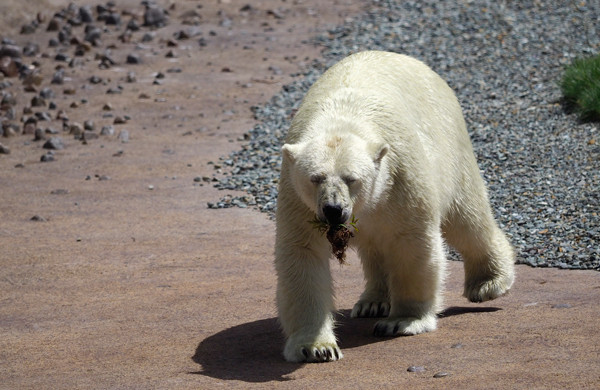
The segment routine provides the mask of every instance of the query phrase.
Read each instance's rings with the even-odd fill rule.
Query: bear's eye
[[[342,178],[346,185],[348,185],[348,186],[356,182],[358,180],[355,177],[351,176],[346,176]]]
[[[316,184],[320,184],[324,182],[325,180],[325,176],[323,175],[312,175],[310,179],[312,183]]]

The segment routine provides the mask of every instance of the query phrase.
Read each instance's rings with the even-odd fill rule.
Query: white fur
[[[283,150],[283,160],[278,199],[275,264],[278,277],[277,300],[280,321],[287,339],[283,356],[289,361],[334,361],[342,356],[335,339],[333,318],[334,302],[329,263],[331,248],[325,237],[309,223],[316,216],[324,221],[323,205],[339,204],[344,219],[357,217],[359,230],[351,242],[361,256],[367,287],[352,311],[352,317],[385,317],[375,326],[375,334],[384,336],[418,334],[436,329],[436,315],[441,309],[442,286],[445,273],[445,241],[454,247],[463,255],[465,270],[465,295],[469,300],[478,302],[496,298],[508,291],[514,280],[514,254],[511,246],[493,219],[485,186],[478,169],[459,104],[449,86],[425,64],[406,56],[383,52],[362,52],[349,57],[332,67],[311,87],[293,121]]]

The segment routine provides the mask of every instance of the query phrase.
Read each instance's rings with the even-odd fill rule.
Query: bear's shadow
[[[285,376],[297,370],[303,365],[284,362],[282,355],[282,349],[285,341],[276,318],[269,318],[240,325],[224,330],[203,340],[198,346],[192,360],[203,367],[200,371],[190,373],[203,375],[223,380],[239,380],[247,382],[258,383],[273,381],[286,381]],[[372,332],[377,319],[350,319],[350,310],[343,310],[337,316],[336,334],[340,342],[340,349],[352,348],[384,341],[388,338],[373,337]],[[501,309],[492,307],[450,307],[439,314],[440,318],[469,313],[492,312]]]

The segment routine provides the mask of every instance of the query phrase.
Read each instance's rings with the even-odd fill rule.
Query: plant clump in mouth
[[[347,224],[343,224],[331,225],[318,219],[311,221],[311,224],[322,233],[326,233],[326,239],[330,242],[332,250],[332,254],[336,257],[340,264],[344,264],[346,256],[345,252],[348,246],[350,238],[354,237],[354,233],[350,228],[354,228],[354,231],[358,232],[358,228],[356,227],[357,219],[352,215],[352,220]]]

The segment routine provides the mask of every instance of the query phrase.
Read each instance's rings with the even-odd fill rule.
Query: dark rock
[[[104,20],[107,25],[120,25],[121,23],[121,19],[120,14],[116,13],[117,12],[112,12],[107,15]]]
[[[48,24],[47,29],[48,32],[52,32],[59,31],[60,27],[60,19],[59,19],[55,17],[51,19]]]
[[[4,145],[0,143],[0,154],[10,154],[10,149]]]
[[[45,112],[37,112],[36,111],[35,116],[39,121],[51,121],[52,119],[49,113]]]
[[[93,21],[93,15],[92,8],[88,5],[84,5],[86,6],[81,6],[79,9],[79,16],[80,20],[84,23],[92,23]]]
[[[55,160],[54,155],[55,154],[50,151],[45,154],[41,156],[40,161],[43,162],[51,162]]]
[[[70,57],[65,53],[57,53],[54,60],[64,62],[68,62],[70,61]]]
[[[44,149],[57,150],[65,149],[64,148],[64,144],[61,138],[57,137],[52,137],[45,142],[43,146]]]
[[[91,43],[95,45],[99,42],[102,34],[102,30],[96,26],[88,25],[85,30],[85,35],[84,40]]]
[[[127,24],[126,29],[134,32],[139,30],[140,28],[140,26],[136,19],[133,18],[129,20],[129,21]]]
[[[52,89],[48,87],[46,87],[41,90],[39,94],[40,97],[46,99],[54,98],[55,96],[55,95]]]
[[[39,215],[35,215],[29,219],[32,221],[41,222],[46,222],[47,220],[43,217]]]
[[[44,130],[40,128],[36,128],[35,132],[34,133],[34,141],[38,142],[36,141],[46,140],[45,130],[44,132]]]
[[[141,41],[142,42],[144,43],[152,41],[154,38],[154,34],[149,32],[147,33],[146,33],[142,36]]]
[[[46,106],[46,102],[45,99],[39,96],[34,96],[31,100],[31,106],[34,107],[41,107]]]
[[[126,62],[129,64],[138,64],[142,63],[141,57],[136,53],[131,53],[127,55]]]
[[[155,5],[148,4],[144,13],[144,26],[149,27],[162,27],[166,25],[167,21],[167,17],[166,13],[164,9]]]
[[[40,49],[38,44],[29,42],[25,45],[23,49],[23,55],[26,56],[30,57],[34,56],[38,54]]]
[[[84,122],[84,130],[88,130],[91,131],[95,130],[95,125],[93,121],[91,120],[87,120],[85,121]]]

